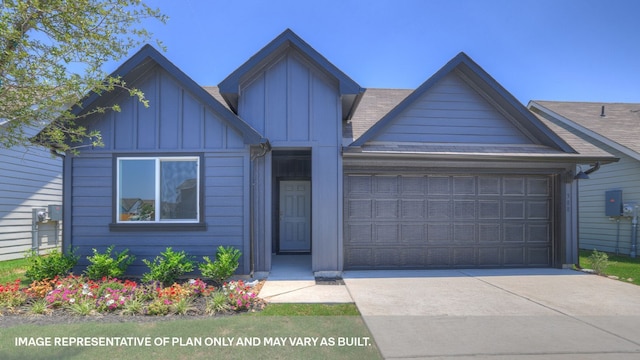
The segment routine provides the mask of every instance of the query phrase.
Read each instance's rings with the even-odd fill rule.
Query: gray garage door
[[[351,174],[345,176],[344,253],[345,269],[513,267],[550,267],[552,256],[553,216],[552,177],[541,175],[485,175],[471,176],[449,175],[397,175]]]

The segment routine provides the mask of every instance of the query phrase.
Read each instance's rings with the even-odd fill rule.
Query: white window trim
[[[121,224],[195,224],[200,223],[201,218],[200,209],[201,185],[200,181],[201,175],[200,156],[117,156],[116,161],[116,223]],[[160,165],[161,161],[196,161],[196,170],[197,174],[196,179],[197,192],[196,203],[196,219],[175,219],[164,220],[160,219],[160,212],[158,208],[161,203],[160,198],[161,194],[160,177]],[[155,208],[153,221],[121,221],[120,190],[120,180],[121,160],[155,160]]]

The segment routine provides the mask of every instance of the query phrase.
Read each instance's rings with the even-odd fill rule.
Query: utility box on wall
[[[62,219],[62,209],[61,205],[48,205],[48,215],[50,220],[57,221],[61,221]]]
[[[605,216],[617,217],[622,215],[622,205],[623,207],[622,198],[622,190],[611,190],[605,192]]]

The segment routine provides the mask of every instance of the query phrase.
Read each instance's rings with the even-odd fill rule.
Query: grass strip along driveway
[[[632,283],[636,285],[640,285],[640,258],[630,258],[629,256],[612,254],[608,254],[608,264],[604,271],[604,275],[611,276],[616,276],[621,281]],[[590,256],[594,251],[582,250],[580,252],[580,266],[583,268],[592,268]]]

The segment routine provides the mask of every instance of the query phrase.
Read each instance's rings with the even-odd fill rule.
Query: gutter
[[[562,162],[585,163],[592,163],[605,164],[617,162],[621,159],[613,157],[587,157],[579,155],[564,154],[554,155],[518,154],[486,153],[431,153],[409,152],[364,152],[359,149],[355,151],[353,147],[343,148],[343,157],[378,159],[376,158],[387,159],[409,159],[432,160],[489,161],[536,162]]]

